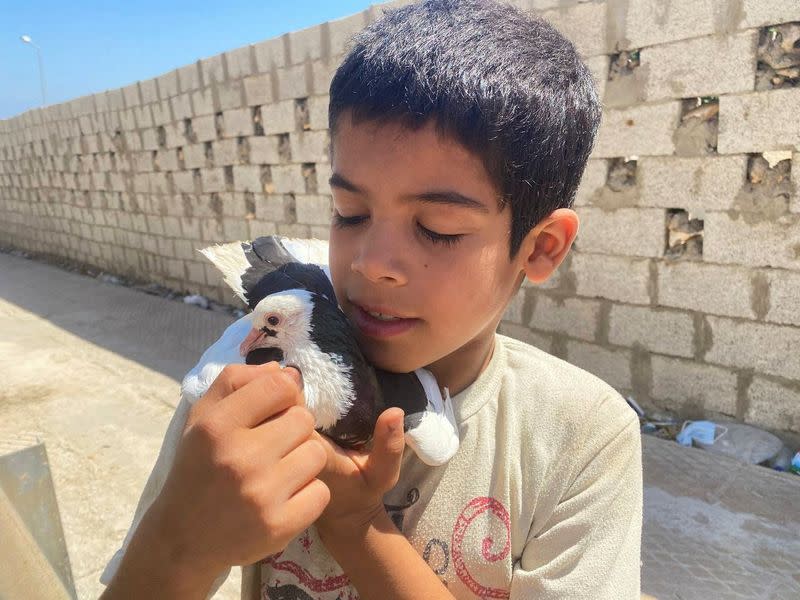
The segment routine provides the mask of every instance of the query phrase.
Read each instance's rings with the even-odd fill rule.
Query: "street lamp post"
[[[46,94],[45,81],[41,48],[33,42],[30,36],[26,35],[22,35],[20,39],[24,43],[29,44],[36,48],[38,60],[42,99],[42,106],[44,107],[46,103]]]

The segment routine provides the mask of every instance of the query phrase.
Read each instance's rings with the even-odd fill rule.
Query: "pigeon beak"
[[[240,356],[246,356],[250,350],[265,334],[261,330],[254,328],[250,332],[240,345]]]

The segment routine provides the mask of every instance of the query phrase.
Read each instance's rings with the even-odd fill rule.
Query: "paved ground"
[[[79,598],[96,598],[103,588],[96,578],[126,532],[141,488],[155,459],[163,432],[179,396],[179,380],[230,321],[231,317],[105,283],[33,261],[0,253],[0,375],[0,439],[33,433],[46,443]],[[646,436],[644,447],[645,483],[645,516],[642,564],[643,592],[659,599],[800,599],[800,477],[780,474]],[[230,580],[216,598],[237,598],[238,580]]]

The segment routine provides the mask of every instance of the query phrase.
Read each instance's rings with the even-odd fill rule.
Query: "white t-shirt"
[[[637,416],[615,390],[592,374],[525,343],[497,334],[495,350],[488,366],[475,382],[452,399],[460,431],[460,450],[445,466],[428,467],[406,448],[398,485],[384,497],[388,512],[402,532],[456,598],[636,600],[640,599],[640,552],[642,517],[641,443]],[[331,559],[312,526],[291,542],[284,551],[243,569],[243,600],[284,598],[355,599],[358,595],[337,563]],[[190,407],[179,406],[168,430],[162,450],[138,506],[131,532],[162,487]],[[132,532],[101,576],[101,581],[110,581]]]

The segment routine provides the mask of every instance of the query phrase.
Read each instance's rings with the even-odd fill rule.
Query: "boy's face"
[[[524,274],[521,259],[509,260],[510,209],[498,210],[497,193],[480,159],[455,141],[439,138],[432,124],[415,132],[394,124],[352,123],[348,112],[340,117],[333,143],[331,187],[334,201],[334,215],[330,238],[330,269],[337,297],[348,318],[355,324],[361,348],[372,363],[386,370],[406,372],[425,366],[433,372],[441,384],[456,392],[476,378],[493,344],[495,328]],[[366,314],[364,309],[383,309],[378,312],[407,319],[402,321],[380,321]],[[337,227],[337,214],[351,222]],[[439,236],[459,236],[441,241]]]

